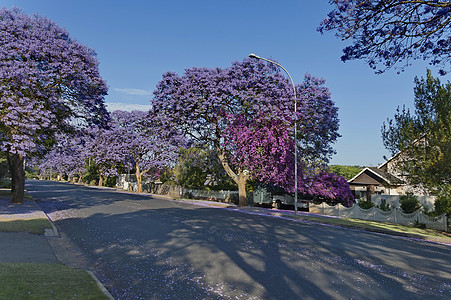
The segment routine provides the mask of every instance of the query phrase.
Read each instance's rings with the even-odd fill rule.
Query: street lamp
[[[253,53],[249,54],[250,59],[251,58],[260,59],[276,65],[282,69],[286,72],[291,82],[293,88],[294,102],[294,111],[295,115],[294,120],[294,154],[295,160],[294,165],[295,179],[294,177],[295,183],[295,200],[294,204],[295,208],[295,213],[296,215],[298,210],[297,207],[297,197],[298,191],[297,193],[298,187],[297,189],[298,184],[297,177],[297,139],[296,141],[297,133],[297,127],[296,116],[297,108],[296,93],[296,89],[293,81],[291,76],[287,70],[281,65],[278,63],[268,59],[259,56]]]

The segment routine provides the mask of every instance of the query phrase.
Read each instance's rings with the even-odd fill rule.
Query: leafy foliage
[[[385,199],[382,199],[380,204],[377,207],[382,210],[385,211],[389,211],[391,210],[390,205]]]
[[[76,175],[89,183],[95,182],[103,186],[103,179],[107,179],[107,184],[111,186],[113,176],[126,169],[135,171],[138,183],[138,192],[142,191],[142,177],[145,173],[154,177],[158,176],[159,171],[174,163],[176,158],[178,145],[172,144],[180,140],[176,138],[168,139],[156,134],[151,119],[146,112],[138,111],[129,112],[121,111],[112,112],[109,128],[92,127],[85,130],[85,135],[81,135],[75,138],[64,135],[59,135],[57,145],[40,160],[36,164],[42,175],[50,176],[55,173],[72,177]]]
[[[77,119],[81,118],[92,123],[102,123],[107,113],[103,104],[103,98],[107,91],[107,86],[100,76],[98,69],[98,63],[93,50],[71,39],[66,31],[48,19],[36,16],[31,17],[22,13],[17,9],[0,9],[0,45],[2,50],[0,54],[0,94],[1,98],[0,107],[0,129],[1,133],[0,146],[1,150],[25,156],[41,150],[46,141],[52,138],[54,132],[73,129]]]
[[[287,190],[294,190],[293,184],[294,172],[294,154],[293,156],[294,140],[290,137],[287,126],[282,121],[274,119],[267,120],[262,116],[258,119],[246,121],[242,115],[237,115],[236,118],[224,132],[224,146],[227,151],[230,163],[236,168],[249,171],[251,178],[257,179],[262,182],[269,182],[274,184]],[[300,178],[302,175],[302,169],[300,171]]]
[[[225,172],[214,150],[204,149],[196,147],[191,147],[187,149],[181,148],[178,164],[175,168],[176,183],[186,188],[213,190],[225,190],[236,189],[236,185]]]
[[[402,110],[398,109],[393,119],[389,119],[382,127],[382,135],[385,147],[395,153],[400,152],[404,158],[399,160],[397,166],[411,184],[421,185],[427,188],[430,193],[442,197],[451,197],[451,83],[442,85],[438,79],[433,77],[429,70],[425,79],[415,79],[415,110],[413,114],[404,108]]]
[[[352,39],[354,43],[343,50],[344,54],[341,59],[345,61],[353,59],[365,59],[373,69],[382,72],[401,61],[404,67],[410,64],[412,59],[420,59],[429,60],[431,64],[438,65],[442,68],[449,68],[450,64],[451,42],[451,2],[447,0],[330,0],[335,7],[322,22],[318,29],[321,33],[327,30],[337,31],[337,36],[345,40]],[[444,75],[449,70],[441,69],[440,74]],[[383,64],[383,67],[378,69],[378,64]]]
[[[376,205],[370,201],[372,200],[364,199],[366,200],[359,200],[358,203],[359,207],[361,207],[363,209],[370,209],[374,206]]]
[[[419,209],[421,206],[419,201],[417,197],[411,194],[407,194],[409,195],[402,195],[400,198],[400,208],[406,213],[412,213]]]
[[[85,137],[85,146],[82,150],[83,152],[83,156],[93,160],[98,169],[99,177],[98,183],[100,187],[103,185],[103,179],[112,176],[117,175],[117,167],[125,161],[127,153],[123,147],[125,141],[123,135],[118,135],[114,128],[105,129],[94,127],[89,129],[88,133]]]
[[[154,118],[146,112],[140,111],[134,111],[130,112],[124,111],[116,111],[112,113],[113,124],[111,129],[115,138],[120,137],[118,144],[118,152],[121,163],[135,170],[138,186],[138,192],[142,192],[142,177],[145,173],[150,177],[156,178],[161,170],[169,166],[174,164],[176,160],[178,147],[184,142],[178,135],[168,136],[164,136],[159,133]],[[111,146],[107,146],[107,149]]]
[[[439,215],[443,213],[445,213],[449,216],[451,216],[451,197],[447,196],[443,195],[445,196],[438,196],[434,204],[435,210],[435,212]]]
[[[364,167],[358,166],[338,165],[332,165],[331,164],[330,169],[331,172],[343,177],[348,180],[352,179],[352,178],[360,172],[363,168]]]

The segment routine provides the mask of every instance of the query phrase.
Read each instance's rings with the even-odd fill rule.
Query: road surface
[[[99,278],[116,299],[451,299],[451,247],[404,238],[270,217],[248,214],[231,209],[203,207],[154,197],[129,194],[63,183],[31,180],[27,182],[26,188],[49,216],[63,235],[69,238],[73,248],[87,260],[88,266]]]

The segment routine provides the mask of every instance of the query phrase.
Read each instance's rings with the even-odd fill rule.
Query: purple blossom
[[[182,141],[176,136],[163,136],[158,130],[152,115],[146,112],[138,111],[127,112],[125,111],[116,111],[112,113],[113,127],[114,136],[120,136],[121,141],[118,147],[122,156],[122,162],[130,168],[134,169],[138,184],[138,192],[142,192],[142,177],[145,173],[153,178],[158,178],[160,172],[163,169],[174,164],[176,160],[178,151]]]
[[[324,165],[334,152],[331,146],[338,136],[338,124],[337,109],[332,102],[327,88],[323,87],[324,81],[307,74],[303,83],[297,85],[299,110],[294,115],[293,91],[287,79],[272,65],[268,65],[258,60],[246,59],[241,62],[235,62],[228,68],[188,68],[182,76],[172,73],[164,74],[154,93],[152,113],[164,131],[175,131],[186,136],[195,142],[215,150],[225,170],[238,186],[240,198],[240,205],[246,205],[245,182],[252,177],[280,183],[293,181],[294,165],[291,171],[288,166],[292,160],[294,146],[292,132],[295,117],[299,125],[299,146],[303,159],[299,167],[303,170],[307,170],[304,165],[319,161]],[[287,189],[293,189],[286,184]]]
[[[0,145],[0,151],[8,152],[15,162],[15,167],[11,171],[13,179],[13,202],[22,202],[22,196],[16,193],[23,193],[23,172],[20,171],[23,166],[23,158],[41,152],[49,145],[57,132],[71,132],[87,125],[104,123],[108,116],[103,103],[103,98],[107,91],[107,86],[100,76],[96,56],[93,50],[71,39],[66,31],[48,19],[37,16],[28,16],[16,8],[10,10],[3,8],[0,12]]]

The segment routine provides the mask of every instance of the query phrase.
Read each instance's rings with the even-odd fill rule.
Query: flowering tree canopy
[[[32,159],[34,166],[38,169],[40,176],[47,176],[51,177],[55,173],[61,176],[67,175],[69,178],[78,175],[80,181],[82,175],[86,170],[86,155],[84,141],[81,137],[75,138],[64,135],[57,135],[56,139],[57,141],[55,146],[41,158]]]
[[[120,136],[122,141],[121,146],[121,151],[124,155],[124,163],[128,162],[131,163],[130,167],[134,169],[138,185],[138,192],[142,192],[142,176],[145,174],[156,175],[159,171],[175,162],[177,156],[177,152],[180,140],[175,138],[168,138],[165,136],[159,135],[155,129],[155,123],[151,115],[146,112],[140,111],[134,111],[130,112],[124,111],[116,111],[112,113],[113,127],[116,136]]]
[[[0,16],[0,137],[0,150],[10,153],[10,163],[13,182],[13,202],[22,202],[24,185],[23,164],[23,157],[31,155],[43,149],[52,139],[56,132],[69,131],[81,124],[102,124],[107,115],[102,99],[107,92],[107,86],[100,76],[96,56],[93,50],[70,38],[67,32],[48,19],[37,16],[31,17],[16,9],[0,9]]]
[[[297,86],[298,92],[298,110],[295,116],[293,110],[294,104],[292,87],[277,69],[258,60],[246,59],[241,62],[234,62],[230,68],[188,68],[181,77],[174,73],[166,73],[154,92],[153,111],[161,125],[169,130],[178,130],[196,142],[210,147],[215,150],[225,170],[238,186],[241,205],[246,205],[245,183],[249,178],[261,176],[265,178],[280,176],[272,168],[283,159],[290,161],[289,154],[293,155],[293,149],[289,150],[290,144],[294,147],[291,134],[295,117],[300,127],[301,148],[309,155],[326,159],[333,151],[329,145],[338,137],[338,125],[337,110],[330,98],[327,88],[322,87],[323,82],[307,75],[303,84]],[[270,146],[264,147],[260,138],[273,145],[274,149]],[[265,159],[257,163],[263,156]],[[265,171],[271,169],[269,173]]]
[[[318,197],[332,202],[333,204],[340,203],[347,207],[351,207],[354,201],[354,197],[348,183],[346,179],[333,173],[322,171],[320,173],[313,177],[306,180],[309,183],[302,185],[302,193]]]
[[[228,128],[226,128],[223,134],[224,142],[224,147],[228,153],[229,163],[233,166],[238,169],[248,170],[251,176],[263,182],[270,182],[289,191],[294,189],[294,141],[288,130],[287,125],[278,119],[266,120],[262,117],[255,120],[245,120],[242,115],[238,115]],[[302,168],[300,168],[300,176],[297,178],[302,178]]]
[[[128,154],[124,146],[126,142],[125,138],[114,128],[107,128],[109,129],[94,127],[89,129],[88,133],[85,137],[85,147],[81,150],[84,152],[82,155],[93,161],[98,167],[99,177],[98,185],[102,187],[104,176],[110,176],[117,175],[117,168],[119,165],[123,165],[127,162]]]
[[[330,0],[336,7],[321,23],[318,31],[331,30],[337,31],[337,35],[344,40],[353,39],[353,44],[343,49],[342,61],[364,58],[374,70],[380,73],[393,66],[398,62],[403,62],[403,67],[409,65],[411,59],[421,59],[428,60],[431,64],[440,66],[442,75],[449,71],[451,47],[451,2],[447,0]],[[380,63],[384,64],[382,68],[376,67]]]

